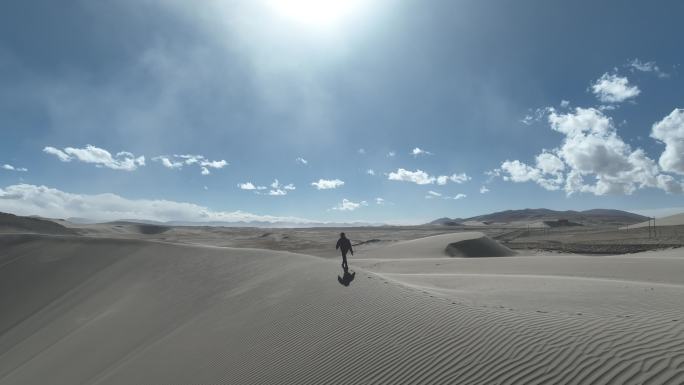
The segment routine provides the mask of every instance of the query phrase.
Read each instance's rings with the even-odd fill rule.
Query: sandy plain
[[[344,229],[357,246],[349,261],[356,278],[346,287],[339,284],[340,261],[333,247],[340,229],[280,229],[174,228],[126,223],[70,226],[73,235],[5,230],[0,239],[0,384],[537,384],[684,384],[684,251],[674,248],[620,255],[580,255],[540,249],[509,249],[494,239],[513,241],[528,237],[578,237],[579,230],[547,234],[521,233],[513,240],[510,229],[473,229],[434,227],[372,228]]]

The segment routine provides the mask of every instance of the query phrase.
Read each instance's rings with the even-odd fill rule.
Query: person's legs
[[[347,252],[348,251],[344,250],[342,252],[342,266],[345,271],[348,267],[347,260],[346,256]]]

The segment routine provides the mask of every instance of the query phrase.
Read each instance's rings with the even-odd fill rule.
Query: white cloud
[[[281,186],[278,180],[279,179],[274,179],[274,181],[270,184],[271,188],[276,189],[280,187]]]
[[[628,63],[627,65],[632,71],[649,72],[655,73],[659,78],[666,78],[670,75],[661,70],[655,61],[642,62],[637,58]]]
[[[436,197],[442,197],[442,194],[434,191],[430,190],[425,197],[427,199],[432,199]]]
[[[332,208],[333,210],[344,211],[353,211],[363,206],[368,206],[368,203],[366,201],[362,201],[357,203],[349,200],[345,198],[338,205]]]
[[[400,168],[395,172],[390,172],[387,179],[391,180],[409,182],[415,183],[421,185],[437,183],[439,185],[444,185],[451,181],[460,184],[472,179],[465,173],[457,174],[453,174],[449,176],[444,175],[436,177],[429,174],[419,169],[415,171],[411,171]]]
[[[366,154],[366,150],[363,148],[359,148],[357,152],[358,152],[358,154],[362,155]]]
[[[245,190],[256,190],[256,186],[252,183],[250,182],[246,182],[244,183],[240,183],[237,185],[240,189]]]
[[[566,100],[561,100],[560,105],[561,108],[565,108],[569,107],[570,103],[570,101]]]
[[[651,137],[665,144],[665,151],[660,155],[659,163],[663,170],[667,172],[673,172],[684,176],[684,109],[674,109],[670,114],[652,126]]]
[[[422,149],[418,147],[415,147],[411,152],[411,154],[415,157],[422,155],[432,155],[432,153],[428,151]]]
[[[168,157],[163,156],[159,156],[152,159],[154,161],[161,161],[163,166],[172,169],[181,169],[183,166],[183,162],[173,161]]]
[[[390,151],[387,153],[387,157],[394,157],[396,156],[396,152],[394,151]]]
[[[636,85],[630,85],[628,79],[625,77],[621,77],[615,74],[604,73],[591,87],[592,91],[601,102],[608,103],[619,103],[631,98],[638,96],[641,92]]]
[[[209,160],[203,155],[197,155],[187,154],[179,155],[175,154],[173,155],[162,155],[152,158],[153,161],[161,162],[164,167],[171,169],[181,169],[185,166],[196,165],[200,167],[201,173],[203,175],[210,175],[211,173],[210,168],[217,169],[222,169],[230,164],[224,160],[217,160],[213,161]]]
[[[48,146],[43,149],[45,153],[57,156],[60,161],[65,162],[69,162],[72,160],[71,156],[70,156],[61,150],[58,149],[54,147]]]
[[[515,182],[534,182],[548,190],[564,189],[568,195],[578,192],[588,192],[596,195],[615,194],[631,194],[637,189],[647,187],[659,188],[672,193],[681,191],[681,183],[670,176],[662,174],[657,164],[644,153],[643,149],[634,149],[619,137],[612,120],[597,109],[587,109],[577,108],[572,113],[560,114],[554,111],[549,114],[548,120],[552,129],[563,134],[564,138],[560,146],[552,150],[544,150],[536,158],[536,164],[532,166],[517,160],[503,162],[500,168],[491,172],[491,176],[502,176],[504,180]],[[654,136],[671,139],[670,134],[677,138],[676,118],[670,119],[673,115],[654,125]],[[672,162],[665,161],[664,165],[673,166]],[[590,183],[587,178],[595,182]]]
[[[310,184],[316,188],[316,189],[321,190],[331,189],[335,189],[344,185],[345,183],[344,181],[337,179],[329,180],[323,179],[319,179],[319,181],[317,182],[313,182]]]
[[[16,167],[12,165],[8,164],[3,164],[1,168],[5,170],[11,171],[22,172],[26,172],[29,170],[26,168],[20,167]]]
[[[274,189],[269,191],[268,195],[275,196],[282,196],[287,195],[287,192],[281,189]]]
[[[381,198],[382,197],[378,197],[374,199],[376,200],[375,201],[377,205],[384,205],[386,203],[385,199]]]
[[[301,157],[297,157],[295,160],[296,162],[301,164],[303,165],[307,165],[308,163],[309,162],[305,159]]]
[[[451,199],[458,200],[463,199],[467,197],[467,195],[462,193],[460,193],[458,194],[451,198]]]
[[[0,188],[0,211],[13,213],[19,215],[37,215],[53,218],[79,217],[102,221],[109,221],[123,219],[140,219],[160,221],[224,221],[231,222],[240,221],[291,222],[305,224],[313,221],[295,217],[283,217],[264,215],[259,215],[241,211],[213,211],[206,207],[190,203],[163,200],[129,199],[110,193],[89,195],[68,193],[52,188],[27,184],[10,185],[4,189]]]
[[[471,177],[464,173],[460,173],[462,174],[453,174],[450,176],[439,176],[435,179],[438,185],[443,185],[447,184],[448,180],[458,184],[461,184],[470,180],[471,180]]]
[[[373,169],[369,169],[365,172],[369,175],[373,176],[375,175],[375,171]]]
[[[77,160],[86,163],[94,164],[98,167],[105,167],[116,170],[133,171],[139,167],[145,165],[145,156],[136,157],[129,152],[125,151],[119,152],[114,156],[106,150],[88,144],[85,148],[79,148],[67,147],[62,150],[49,146],[44,148],[42,152],[57,156],[60,161],[65,162],[69,162],[73,160]]]
[[[416,183],[420,185],[431,184],[435,182],[436,178],[419,169],[415,171],[411,171],[400,168],[395,172],[390,172],[388,175],[388,179],[391,180]]]
[[[297,188],[291,183],[282,187],[286,190],[294,190]]]
[[[484,194],[490,192],[490,190],[485,186],[481,186],[480,190],[478,191],[482,194]]]

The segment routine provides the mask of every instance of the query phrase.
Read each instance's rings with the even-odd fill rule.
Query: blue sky
[[[177,0],[122,0],[114,2],[28,0],[0,4],[0,211],[63,217],[74,216],[106,219],[142,217],[161,220],[266,219],[416,223],[444,216],[465,217],[498,210],[534,207],[561,209],[615,208],[659,214],[683,210],[682,182],[684,178],[684,113],[681,35],[682,2],[562,1],[349,1],[273,0],[188,2]]]

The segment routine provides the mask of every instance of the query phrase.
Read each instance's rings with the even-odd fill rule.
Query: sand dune
[[[375,259],[386,264],[359,269],[351,286],[345,288],[337,283],[338,263],[334,261],[299,254],[250,249],[183,246],[141,241],[22,235],[0,235],[0,384],[366,384],[505,384],[522,383],[675,384],[684,382],[684,338],[682,282],[675,274],[683,260],[676,255],[661,257],[639,282],[646,285],[649,275],[661,277],[653,285],[656,294],[668,288],[666,295],[629,299],[638,291],[622,292],[622,303],[610,313],[573,313],[523,306],[517,308],[497,304],[496,295],[508,295],[508,303],[534,305],[532,277],[504,280],[517,270],[552,276],[554,261],[573,265],[561,257],[534,271],[537,261],[524,257],[502,258],[401,258],[392,273],[390,259]],[[575,274],[601,282],[618,281],[606,263],[600,269],[586,261],[579,267],[565,267],[564,274]],[[427,285],[427,280],[415,281],[415,276],[436,276],[435,272],[473,274],[478,280],[456,285],[452,276],[446,285]],[[585,283],[574,299],[579,303],[601,294],[609,306],[616,293]],[[649,266],[637,257],[627,257],[611,267],[618,271],[633,261],[637,270]],[[458,297],[464,293],[488,291],[494,299],[483,296],[480,303]],[[441,263],[452,263],[454,267],[439,271]],[[435,245],[434,250],[444,250],[448,242]],[[352,266],[361,266],[362,260],[352,260]],[[399,251],[398,244],[387,247]],[[633,276],[623,274],[626,282]]]
[[[480,232],[462,232],[460,233],[452,233],[426,237],[413,240],[399,242],[371,250],[363,253],[363,258],[388,258],[392,259],[413,258],[431,258],[448,256],[455,257],[496,257],[514,255],[513,251],[493,240]]]

